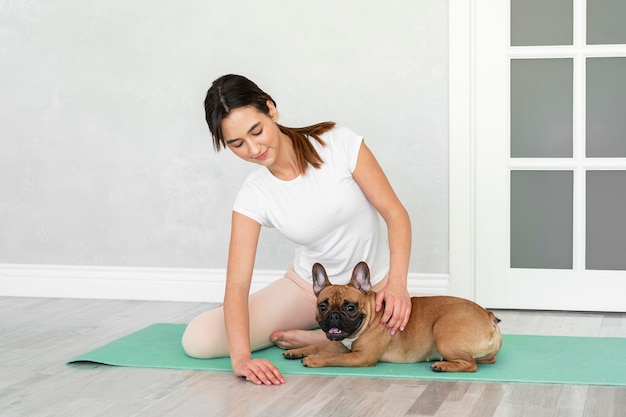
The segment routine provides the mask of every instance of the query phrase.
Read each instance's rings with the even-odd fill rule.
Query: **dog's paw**
[[[283,353],[283,357],[290,360],[301,359],[305,357],[303,354],[295,350],[288,350]]]
[[[317,368],[325,366],[323,364],[318,357],[318,355],[311,355],[313,356],[308,356],[301,360],[302,365],[308,368]]]
[[[441,361],[436,361],[438,362],[433,362],[433,364],[429,366],[431,367],[429,368],[433,370],[433,372],[448,372],[448,366],[447,362]]]
[[[431,365],[431,370],[435,372],[444,372],[443,366],[442,368],[440,361],[435,363]]]

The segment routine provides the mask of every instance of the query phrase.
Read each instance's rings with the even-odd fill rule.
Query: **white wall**
[[[237,189],[250,167],[226,151],[215,155],[201,105],[210,81],[225,73],[240,73],[253,79],[276,99],[283,124],[295,126],[331,119],[364,135],[410,213],[414,231],[411,271],[415,273],[448,273],[448,131],[447,2],[439,0],[251,1],[156,1],[0,0],[0,245],[0,264],[146,267],[157,268],[225,268],[231,204]],[[289,266],[293,248],[274,231],[264,231],[257,261],[257,269],[280,270]]]

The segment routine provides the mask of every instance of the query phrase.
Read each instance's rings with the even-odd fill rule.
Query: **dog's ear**
[[[312,268],[313,290],[316,296],[322,291],[324,287],[331,284],[329,280],[326,272],[323,266],[319,263],[315,263]]]
[[[353,271],[351,280],[349,284],[366,294],[370,292],[372,288],[370,280],[370,272],[367,263],[363,262],[359,262],[355,267]]]

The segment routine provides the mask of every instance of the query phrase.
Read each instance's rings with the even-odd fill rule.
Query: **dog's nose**
[[[340,321],[340,314],[337,312],[330,312],[328,318],[329,316],[329,320],[336,322]]]

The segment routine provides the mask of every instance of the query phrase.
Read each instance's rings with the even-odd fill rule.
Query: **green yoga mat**
[[[283,359],[281,349],[272,347],[256,352],[253,357],[266,357],[276,364],[283,374],[413,379],[540,383],[599,385],[626,385],[626,338],[602,338],[516,335],[503,335],[503,348],[497,356],[497,363],[480,365],[476,373],[436,373],[431,370],[428,363],[408,364],[380,363],[374,367],[362,368],[306,368],[297,360]],[[70,360],[68,364],[86,362],[117,366],[180,369],[204,371],[232,371],[229,358],[220,358],[207,360],[190,358],[183,351],[180,341],[186,325],[180,324],[159,323],[155,324]]]

